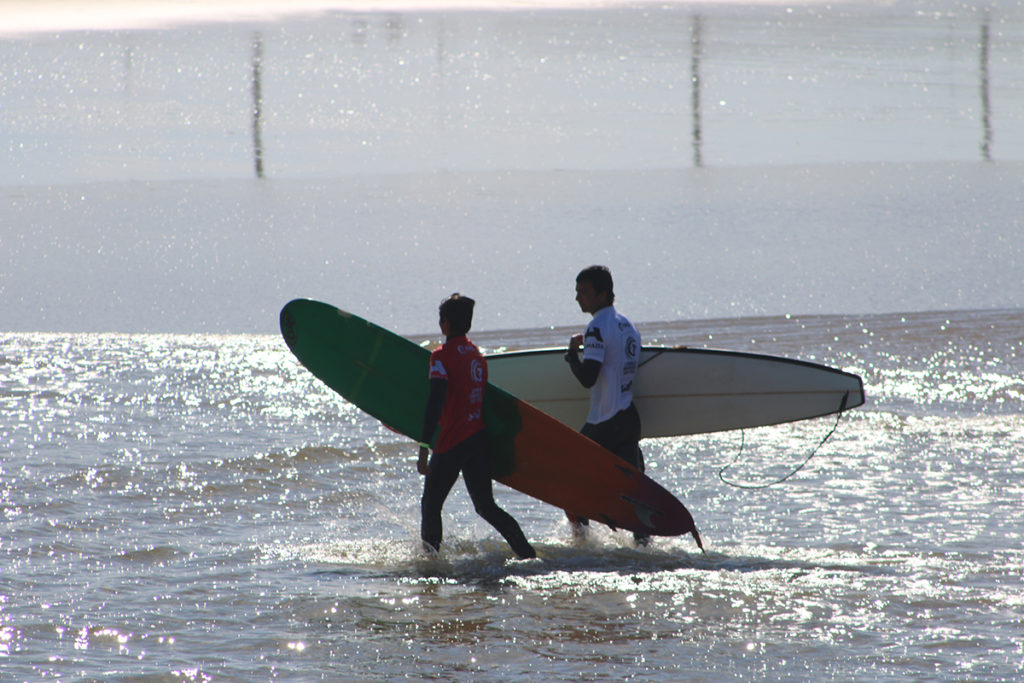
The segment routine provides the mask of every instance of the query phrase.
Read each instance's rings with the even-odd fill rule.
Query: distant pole
[[[691,38],[691,87],[693,164],[698,168],[703,167],[702,150],[702,127],[700,66],[702,54],[702,19],[700,15],[694,15]]]
[[[257,178],[262,179],[264,175],[263,162],[263,150],[261,124],[262,108],[261,73],[263,54],[263,40],[260,32],[255,32],[253,36],[252,69],[252,88],[253,104],[252,113],[253,117],[252,122],[255,173]]]
[[[992,130],[991,125],[991,107],[989,89],[989,59],[990,29],[987,16],[985,22],[981,26],[980,55],[980,80],[983,134],[981,146],[981,153],[984,161],[991,161]]]

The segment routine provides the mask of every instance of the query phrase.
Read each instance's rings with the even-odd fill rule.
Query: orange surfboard
[[[484,418],[491,445],[492,477],[499,482],[576,515],[641,534],[672,536],[691,533],[700,547],[701,541],[690,512],[669,492],[637,469],[571,428],[489,383],[484,400]],[[294,300],[281,309],[280,321],[283,337],[300,362],[336,392],[395,431],[416,440],[429,394],[429,351],[359,317],[323,303],[307,300]]]

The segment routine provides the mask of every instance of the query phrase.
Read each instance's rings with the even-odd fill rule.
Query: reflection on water
[[[787,10],[771,7],[710,7],[695,15],[682,6],[641,10],[328,14],[264,24],[219,24],[160,30],[87,31],[0,39],[0,55],[7,66],[1,93],[12,160],[0,173],[0,184],[75,182],[83,180],[236,177],[298,177],[370,172],[427,172],[437,170],[666,168],[763,164],[962,160],[1024,159],[1022,19],[1008,12],[916,14],[895,8]]]
[[[257,32],[253,34],[252,72],[253,120],[252,126],[253,134],[253,147],[255,174],[257,178],[264,178],[263,157],[262,126],[262,109],[263,105],[261,75],[263,56],[263,39],[261,33]]]
[[[982,111],[982,141],[980,146],[982,157],[985,161],[991,161],[992,130],[991,119],[991,105],[989,89],[989,77],[990,25],[986,17],[986,21],[981,25],[980,54],[980,91]]]
[[[703,166],[702,143],[702,112],[701,99],[700,64],[702,48],[702,19],[700,15],[694,14],[691,41],[691,87],[692,91],[691,100],[691,111],[693,123],[693,165],[698,168]]]

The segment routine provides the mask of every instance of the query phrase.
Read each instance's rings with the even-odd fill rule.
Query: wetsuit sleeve
[[[440,378],[432,378],[430,381],[430,390],[422,428],[420,441],[423,443],[431,443],[437,427],[442,411],[445,399],[447,388],[448,379]]]
[[[586,388],[591,388],[596,382],[603,364],[597,360],[589,359],[581,362],[578,355],[570,350],[565,357],[574,375],[581,384]]]

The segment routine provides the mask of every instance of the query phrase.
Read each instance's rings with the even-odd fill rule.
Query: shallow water
[[[706,540],[706,557],[686,538],[660,538],[648,549],[633,549],[628,535],[599,528],[584,544],[573,543],[561,512],[499,485],[497,496],[539,548],[540,561],[517,562],[497,534],[474,515],[466,492],[458,485],[446,505],[444,555],[431,561],[416,554],[419,489],[413,446],[331,394],[294,361],[279,338],[266,336],[5,334],[0,340],[4,439],[9,449],[2,462],[3,585],[0,655],[11,681],[51,676],[145,680],[430,678],[665,679],[1016,679],[1024,668],[1021,637],[1022,481],[1023,315],[1017,311],[838,317],[732,319],[644,326],[647,340],[748,349],[820,361],[862,374],[869,402],[841,418],[836,433],[815,452],[834,418],[735,433],[646,441],[649,473],[689,505]],[[492,349],[559,343],[567,329],[480,334],[476,341]],[[814,452],[806,467],[784,484],[757,490],[735,488],[719,478],[757,486],[787,473]]]
[[[1024,672],[1021,586],[1024,297],[1024,100],[1024,24],[1019,3],[758,6],[676,4],[581,11],[335,11],[279,18],[11,33],[0,26],[0,147],[8,150],[0,181],[0,676],[12,680],[489,679],[600,680],[1018,680]],[[518,563],[457,486],[445,507],[445,554],[429,561],[417,553],[419,486],[411,445],[331,394],[292,358],[274,328],[281,305],[298,295],[323,299],[429,344],[438,300],[458,289],[479,299],[474,339],[492,350],[560,345],[585,322],[572,299],[572,275],[592,261],[611,265],[622,310],[639,323],[646,342],[756,351],[826,363],[862,375],[869,402],[840,419],[644,443],[650,474],[691,508],[709,551],[679,537],[635,550],[628,536],[599,528],[586,543],[573,543],[560,511],[499,486],[497,495],[539,549],[541,560]]]

